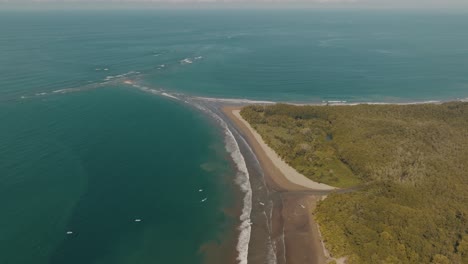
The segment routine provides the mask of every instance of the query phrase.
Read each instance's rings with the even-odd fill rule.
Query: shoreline
[[[287,104],[299,106],[344,106],[367,105],[410,105],[433,104],[441,104],[453,102],[468,102],[468,97],[462,98],[439,99],[421,100],[404,100],[403,98],[399,98],[402,100],[388,101],[362,101],[332,100],[310,101],[287,101],[265,100],[261,100],[241,98],[228,98],[214,97],[194,96],[193,99],[214,103],[219,103],[221,104],[220,108],[231,107],[236,107],[240,109],[243,106],[254,104],[263,104],[267,105],[272,104]]]
[[[166,98],[186,103],[212,117],[220,126],[225,136],[226,149],[237,171],[235,183],[240,187],[240,191],[243,195],[238,227],[234,231],[237,235],[235,251],[239,254],[234,258],[228,257],[227,263],[251,263],[300,264],[304,263],[319,264],[335,261],[343,264],[344,258],[333,258],[327,249],[321,235],[320,228],[313,216],[317,203],[331,193],[336,192],[347,192],[352,189],[342,189],[315,182],[300,174],[287,164],[266,144],[258,133],[239,114],[240,109],[245,106],[253,104],[260,104],[267,105],[281,103],[270,101],[259,101],[243,99],[229,99],[185,96],[181,94],[172,94]],[[461,99],[444,102],[439,101],[399,103],[395,105],[440,104],[450,102],[462,102],[468,99]],[[318,104],[302,104],[288,103],[294,105],[336,106],[355,105],[350,103]],[[393,105],[393,103],[355,103],[372,105],[377,104]],[[161,94],[156,90],[147,89],[152,93]],[[286,175],[292,169],[294,176]]]
[[[265,259],[271,260],[270,253],[275,254],[273,263],[280,264],[325,263],[331,260],[340,261],[329,256],[321,238],[319,228],[312,215],[317,202],[331,192],[342,192],[346,189],[316,189],[315,185],[303,184],[289,180],[267,154],[261,144],[262,140],[255,139],[255,131],[236,117],[232,110],[240,110],[244,105],[259,104],[267,105],[279,103],[301,106],[335,106],[368,105],[406,105],[439,104],[454,102],[468,102],[468,97],[443,100],[413,101],[386,101],[381,102],[316,101],[303,102],[285,101],[265,101],[244,99],[200,97],[183,94],[146,86],[130,80],[126,77],[119,78],[111,82],[120,84],[152,95],[161,96],[172,101],[177,101],[182,105],[186,104],[208,115],[221,125],[223,133],[231,133],[224,138],[235,142],[226,142],[226,149],[233,163],[241,174],[236,175],[235,183],[239,187],[239,197],[243,196],[238,208],[240,216],[238,220],[240,224],[236,229],[232,231],[233,241],[226,241],[225,246],[236,244],[235,248],[231,250],[226,250],[227,263],[265,263]],[[62,89],[29,96],[21,96],[20,100],[45,96],[79,92],[103,87],[102,83],[73,88]],[[217,249],[215,253],[207,257],[215,263],[221,254],[219,246],[208,245],[208,250]],[[239,168],[240,163],[244,168]]]
[[[233,232],[237,234],[237,257],[228,253],[228,263],[266,263],[287,264],[318,263],[326,263],[333,260],[340,264],[343,259],[335,259],[328,254],[321,237],[319,227],[312,215],[318,201],[331,192],[346,192],[346,189],[330,188],[324,186],[317,188],[316,182],[306,179],[307,183],[302,180],[295,181],[300,177],[293,177],[293,180],[284,175],[284,165],[278,168],[273,155],[268,156],[262,144],[267,145],[263,141],[255,138],[255,132],[245,120],[237,118],[232,110],[240,110],[244,105],[259,104],[267,105],[281,103],[302,106],[335,106],[368,105],[405,105],[438,104],[454,102],[468,102],[468,98],[459,98],[446,100],[381,102],[350,102],[344,101],[298,102],[285,102],[242,99],[201,97],[186,95],[149,87],[131,82],[123,84],[132,87],[143,92],[165,97],[170,100],[188,104],[210,116],[221,125],[226,137],[226,149],[237,168],[236,183],[240,188],[240,193],[244,194],[239,220],[240,226]],[[56,91],[55,93],[77,92],[88,89],[78,89]]]
[[[282,176],[284,180],[275,179],[276,183],[282,182],[285,180],[295,185],[311,190],[335,190],[338,188],[321,183],[316,182],[299,173],[289,165],[270,147],[266,144],[260,135],[240,114],[240,109],[230,109],[228,115],[229,117],[238,119],[235,122],[244,133],[249,132],[248,136],[251,141],[257,141],[258,144],[255,144],[254,149],[257,155],[264,156],[260,159],[264,161],[265,165],[274,166],[278,169],[279,173],[275,174],[275,176]],[[287,189],[288,185],[284,185],[283,188]]]
[[[236,249],[238,254],[236,258],[228,260],[237,263],[255,263],[298,264],[306,263],[319,264],[334,261],[341,264],[344,259],[336,259],[328,253],[320,233],[319,227],[312,214],[316,207],[317,202],[326,197],[330,192],[347,192],[347,189],[340,189],[329,186],[321,186],[304,176],[293,176],[293,180],[284,175],[284,168],[290,165],[278,167],[276,163],[286,163],[278,157],[274,163],[276,153],[272,150],[275,155],[267,156],[265,149],[270,149],[263,141],[255,138],[256,131],[244,120],[236,117],[232,110],[239,110],[246,105],[257,104],[269,105],[282,102],[250,100],[245,99],[216,98],[189,96],[178,93],[169,93],[162,90],[132,84],[133,87],[146,92],[167,97],[167,99],[186,103],[214,118],[221,126],[225,134],[226,149],[237,169],[236,182],[244,196],[239,219],[240,224],[234,232],[238,234]],[[363,102],[349,103],[345,101],[323,101],[319,103],[308,102],[304,104],[292,102],[283,102],[292,105],[336,106],[359,105],[401,105],[440,104],[452,102],[468,102],[468,98],[460,99],[454,100],[434,101],[386,102]]]
[[[312,181],[296,171],[285,162],[266,144],[258,133],[240,116],[239,112],[242,106],[231,106],[223,105],[219,108],[225,116],[243,137],[258,161],[265,178],[266,186],[278,196],[272,200],[273,206],[271,216],[271,230],[270,235],[276,246],[275,254],[278,264],[313,263],[319,264],[328,262],[331,258],[326,254],[327,250],[324,246],[318,225],[315,221],[312,214],[318,201],[325,195],[339,189],[334,187]]]

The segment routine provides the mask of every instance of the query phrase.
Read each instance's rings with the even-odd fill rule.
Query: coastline
[[[242,106],[224,106],[219,107],[222,112],[244,138],[259,162],[267,187],[278,196],[272,199],[272,206],[270,235],[275,245],[276,263],[286,264],[303,263],[325,263],[332,259],[328,255],[323,243],[318,226],[314,219],[312,214],[318,201],[325,195],[338,189],[334,187],[315,182],[300,174],[287,164],[266,144],[258,133],[240,116],[239,112]],[[252,229],[255,230],[255,224]],[[250,247],[254,248],[255,244]]]
[[[130,81],[124,81],[124,85],[149,94],[166,97],[166,99],[189,105],[213,118],[216,122],[221,123],[222,131],[227,134],[226,148],[234,166],[243,171],[236,175],[235,183],[241,187],[238,193],[241,201],[234,210],[241,216],[238,227],[227,235],[226,240],[221,249],[218,244],[203,245],[202,251],[213,251],[206,259],[209,263],[216,263],[221,258],[225,258],[225,263],[248,263],[266,263],[259,255],[269,257],[269,248],[265,250],[271,243],[275,256],[275,260],[267,263],[287,264],[292,263],[325,263],[333,259],[339,264],[340,259],[334,259],[328,253],[321,238],[320,231],[312,215],[317,202],[327,194],[334,191],[339,192],[346,191],[342,189],[322,189],[292,181],[286,176],[266,152],[262,144],[263,140],[259,140],[255,137],[256,133],[245,120],[237,118],[233,110],[239,111],[243,106],[251,104],[272,104],[277,103],[272,101],[261,101],[242,99],[230,99],[199,97],[193,97],[178,93],[166,92],[160,89],[155,89]],[[450,102],[468,102],[468,98],[444,101],[426,101],[399,103],[385,102],[371,102],[351,103],[343,101],[331,101],[319,103],[308,103],[280,102],[294,105],[339,106],[366,104],[371,105],[403,105],[426,104],[440,104]],[[92,85],[92,88],[85,87],[59,90],[48,93],[42,93],[35,96],[40,96],[78,92],[101,87]],[[259,180],[265,180],[266,198],[257,196],[264,196],[264,190],[254,182]],[[238,165],[248,168],[248,173]],[[255,172],[258,163],[260,168]],[[22,100],[30,97],[22,96]],[[251,188],[249,181],[253,183]],[[229,248],[234,244],[235,248]]]
[[[241,137],[256,157],[263,173],[266,184],[278,196],[274,198],[269,197],[274,205],[270,216],[271,226],[270,239],[275,242],[276,263],[281,264],[324,263],[333,262],[339,264],[346,263],[346,257],[336,258],[330,254],[322,238],[320,228],[313,215],[317,204],[320,200],[325,199],[327,194],[334,192],[346,192],[351,191],[355,188],[343,189],[335,188],[327,185],[323,186],[306,178],[307,183],[303,181],[305,177],[296,172],[289,175],[282,160],[264,141],[249,123],[240,116],[240,109],[254,102],[232,104],[226,105],[224,101],[218,106],[227,121],[237,130]],[[453,102],[465,102],[465,100],[456,100],[458,101],[440,102],[436,101],[416,103],[381,103],[387,105],[394,105],[439,104]],[[249,247],[253,250],[256,246],[255,221],[252,227],[252,240]],[[263,263],[249,257],[249,263]],[[253,196],[258,192],[256,188],[253,188]],[[255,214],[255,205],[251,214]],[[333,104],[333,106],[339,107],[341,105]]]
[[[244,133],[249,138],[251,142],[255,141],[258,143],[253,145],[257,155],[261,156],[261,158],[268,167],[275,167],[280,172],[273,175],[274,181],[278,183],[286,181],[293,184],[309,190],[335,190],[337,188],[321,183],[316,182],[299,173],[289,165],[270,147],[266,144],[258,132],[240,115],[240,109],[227,110],[230,117],[236,119],[235,122]],[[289,185],[284,185],[283,188],[287,189]],[[283,176],[284,180],[278,179],[278,178]]]
[[[303,184],[299,181],[291,181],[265,151],[261,144],[264,140],[256,140],[256,133],[245,120],[236,117],[232,110],[239,110],[244,106],[252,104],[272,104],[281,102],[201,97],[194,97],[178,93],[167,92],[161,89],[156,89],[127,80],[124,84],[146,93],[165,97],[169,100],[185,103],[210,116],[220,125],[225,136],[227,152],[238,172],[235,178],[235,183],[240,186],[239,196],[243,196],[240,208],[239,226],[232,233],[233,241],[228,241],[226,246],[236,243],[235,251],[227,250],[224,256],[228,259],[227,263],[266,263],[275,263],[279,264],[300,263],[325,263],[331,260],[340,261],[329,256],[320,236],[320,231],[312,215],[317,202],[330,192],[346,192],[346,189],[326,188],[315,188],[316,185]],[[384,102],[371,102],[351,103],[344,101],[328,101],[320,103],[305,103],[283,102],[294,105],[340,106],[366,104],[371,105],[394,105],[439,104],[458,101],[467,102],[468,98],[444,101],[425,101],[400,103]],[[215,263],[220,257],[219,247],[215,254],[210,254],[207,260]],[[58,94],[88,90],[83,88],[57,90]],[[272,261],[270,254],[276,255]],[[210,251],[217,247],[208,247]],[[306,179],[309,183],[318,184]]]
[[[280,102],[239,99],[229,99],[202,97],[193,97],[175,93],[169,93],[132,83],[133,87],[141,91],[164,96],[171,100],[183,102],[188,104],[212,117],[220,125],[225,136],[227,152],[237,170],[235,181],[240,188],[240,194],[243,195],[238,227],[233,231],[237,234],[236,245],[237,257],[228,256],[228,263],[274,263],[279,264],[326,263],[330,261],[342,263],[343,259],[336,259],[331,256],[323,243],[319,228],[312,214],[318,202],[332,192],[346,192],[350,190],[321,185],[292,170],[298,174],[292,178],[285,175],[284,169],[289,165],[277,167],[278,163],[285,163],[274,151],[268,156],[266,150],[270,149],[256,132],[244,119],[236,117],[234,110],[240,111],[243,106],[254,104],[274,104]],[[402,105],[425,104],[439,104],[455,101],[465,101],[466,99],[447,101],[434,101],[399,103],[379,103],[371,102],[355,103],[328,101],[329,102],[300,104],[288,102],[289,104],[298,105],[336,106],[362,104],[390,104]]]

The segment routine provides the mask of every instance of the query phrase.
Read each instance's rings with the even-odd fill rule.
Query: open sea
[[[229,130],[197,97],[306,102],[338,101],[355,102],[404,102],[461,99],[468,98],[468,11],[338,10],[244,10],[238,9],[184,10],[114,10],[110,11],[46,10],[27,11],[0,10],[0,264],[93,264],[186,263],[225,262],[222,256],[231,256],[228,249],[217,255],[212,253],[227,244],[231,246],[240,263],[246,263],[250,228],[248,224],[251,190],[243,159]]]

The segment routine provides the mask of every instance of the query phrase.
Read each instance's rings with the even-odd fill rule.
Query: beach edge
[[[285,165],[295,171],[293,168],[281,160],[282,169],[277,166],[278,159],[272,161],[271,157],[273,153],[280,159],[278,155],[265,143],[261,137],[240,114],[240,110],[245,106],[225,106],[220,107],[222,111],[229,120],[242,135],[256,156],[264,173],[266,181],[271,188],[275,190],[283,193],[282,206],[278,213],[282,219],[281,221],[276,221],[276,225],[282,225],[282,229],[287,229],[292,230],[297,229],[306,221],[308,226],[306,234],[302,233],[292,232],[287,240],[287,234],[285,234],[285,251],[291,251],[291,254],[287,254],[286,263],[301,263],[300,260],[295,258],[296,252],[310,252],[314,259],[313,263],[326,263],[332,260],[326,248],[320,232],[320,227],[313,217],[313,213],[317,203],[325,197],[329,193],[337,190],[337,188],[312,181],[296,171],[292,179],[284,174]],[[286,168],[286,172],[290,171]]]

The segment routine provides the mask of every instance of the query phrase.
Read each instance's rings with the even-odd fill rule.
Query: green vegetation
[[[362,181],[364,187],[358,191],[342,194],[333,194],[319,204],[315,214],[328,248],[335,257],[347,256],[350,263],[468,263],[468,103],[455,102],[438,105],[369,105],[347,106],[294,106],[281,104],[270,106],[250,106],[243,109],[241,114],[288,163],[312,179],[338,186],[347,186]]]
[[[321,111],[313,111],[313,108],[309,108],[297,107],[283,104],[269,107],[257,106],[249,106],[242,109],[241,114],[261,135],[265,142],[277,152],[280,157],[299,172],[311,179],[317,182],[324,183],[339,187],[351,187],[361,182],[339,157],[332,132],[332,127],[325,112]]]

